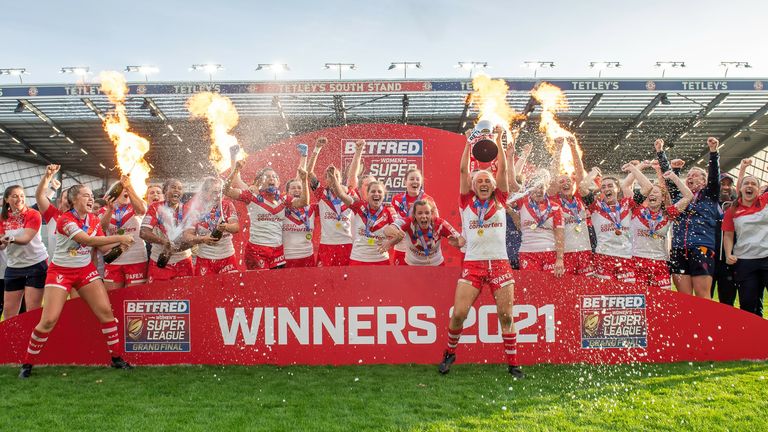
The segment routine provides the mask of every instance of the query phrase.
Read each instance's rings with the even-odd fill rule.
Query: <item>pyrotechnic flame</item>
[[[557,120],[557,112],[567,109],[568,105],[564,94],[558,87],[546,82],[542,82],[531,91],[531,96],[541,104],[542,110],[539,128],[547,137],[547,149],[552,155],[555,151],[554,142],[556,138],[561,138],[566,139],[570,137],[575,138],[574,134],[560,126]],[[561,173],[571,174],[575,172],[575,167],[569,146],[565,143],[561,151],[560,158]],[[582,151],[577,143],[577,152],[581,158]]]
[[[212,142],[209,155],[210,160],[220,174],[230,168],[233,162],[230,155],[230,148],[239,144],[237,138],[229,132],[238,124],[239,116],[235,107],[230,99],[217,93],[206,92],[196,94],[187,100],[187,108],[193,117],[201,117],[206,119],[209,125]],[[243,159],[246,155],[241,148],[236,157],[236,161]]]
[[[150,168],[144,157],[151,145],[148,140],[130,131],[126,113],[125,100],[129,90],[124,76],[116,71],[105,71],[98,76],[101,84],[100,91],[106,95],[111,103],[115,105],[114,111],[107,114],[104,120],[104,128],[110,139],[115,145],[117,165],[122,174],[130,176],[131,185],[139,196],[144,196],[147,189],[146,182],[149,176]]]
[[[488,75],[480,74],[473,78],[473,84],[472,103],[478,106],[479,114],[478,120],[489,120],[496,124],[501,125],[507,132],[512,121],[523,118],[523,116],[515,111],[506,101],[506,96],[509,90],[508,86],[504,79],[491,79]]]

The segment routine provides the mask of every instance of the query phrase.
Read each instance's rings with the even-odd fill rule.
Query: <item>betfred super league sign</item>
[[[190,300],[126,300],[124,304],[124,319],[123,323],[125,346],[125,352],[190,352]]]
[[[423,172],[423,163],[424,147],[422,139],[367,139],[364,147],[361,162],[364,168],[363,173],[372,175],[386,186],[387,190],[386,201],[390,200],[392,196],[405,191],[405,173],[412,168],[417,168]],[[342,144],[342,165],[345,173],[351,162],[356,150],[355,139],[343,139]]]

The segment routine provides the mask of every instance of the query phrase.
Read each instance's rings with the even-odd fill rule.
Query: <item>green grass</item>
[[[300,430],[319,431],[348,430],[503,430],[507,431],[622,430],[768,431],[768,363],[734,362],[726,363],[685,363],[666,365],[582,366],[539,365],[526,368],[528,379],[513,381],[502,365],[457,365],[448,376],[439,376],[434,366],[278,367],[220,367],[208,366],[142,367],[129,372],[89,367],[41,367],[34,370],[32,379],[22,381],[16,378],[17,368],[0,367],[2,430],[80,430],[84,431],[159,430]]]

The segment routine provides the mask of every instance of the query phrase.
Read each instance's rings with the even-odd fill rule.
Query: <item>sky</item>
[[[280,79],[337,79],[337,72],[321,69],[325,62],[355,63],[359,69],[343,73],[344,79],[400,78],[403,72],[386,70],[391,61],[421,61],[423,69],[409,71],[409,78],[453,78],[469,76],[466,71],[453,67],[459,61],[488,61],[490,76],[532,77],[533,71],[522,67],[523,61],[554,61],[555,69],[537,71],[540,77],[597,77],[597,71],[588,67],[590,61],[621,61],[623,68],[604,71],[603,77],[660,77],[661,71],[652,65],[657,61],[686,61],[685,69],[667,69],[666,77],[723,77],[722,61],[749,61],[752,69],[730,69],[729,77],[767,77],[768,57],[764,47],[768,0],[693,1],[605,1],[470,1],[442,0],[316,1],[282,0],[276,2],[216,0],[51,1],[3,1],[2,10],[0,68],[26,67],[25,83],[75,82],[77,78],[57,73],[62,66],[89,66],[94,76],[103,70],[123,70],[126,65],[152,64],[160,69],[149,81],[208,80],[205,74],[188,70],[193,63],[220,63],[226,68],[215,76],[216,80],[273,80],[272,73],[254,70],[258,63],[286,62],[291,68]],[[0,85],[16,83],[16,77],[0,76]],[[128,74],[129,81],[143,80],[143,76]]]

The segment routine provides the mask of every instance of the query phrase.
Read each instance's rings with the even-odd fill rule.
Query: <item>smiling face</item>
[[[222,185],[220,179],[210,179],[205,181],[202,187],[201,191],[202,197],[204,201],[209,203],[218,201],[220,198],[220,193]]]
[[[14,187],[7,191],[6,192],[6,196],[4,199],[4,204],[8,204],[12,212],[17,213],[21,211],[25,208],[25,196],[23,188],[19,187]]]
[[[325,186],[327,188],[331,186],[333,177],[335,177],[338,183],[341,184],[342,180],[342,176],[340,171],[338,169],[334,169],[332,172],[330,169],[327,169],[324,176]],[[328,167],[331,168],[331,166]]]
[[[422,230],[427,229],[432,222],[433,217],[432,208],[427,202],[423,204],[415,204],[413,212],[414,212],[413,217],[415,222]]]
[[[573,195],[574,191],[574,183],[572,178],[568,175],[560,175],[557,180],[560,188],[560,192],[565,195],[569,197]]]
[[[743,200],[752,203],[759,195],[761,190],[759,182],[756,177],[752,176],[747,176],[743,179],[740,191]]]
[[[287,189],[287,191],[288,195],[293,196],[291,197],[297,198],[301,196],[302,188],[302,184],[299,180],[295,179],[293,179],[288,182]]]
[[[183,193],[183,186],[181,182],[177,180],[171,180],[167,185],[164,194],[167,202],[170,206],[174,207],[181,203],[180,202]]]
[[[81,215],[92,212],[94,209],[94,200],[93,195],[91,189],[86,186],[79,188],[79,189],[74,197],[71,197],[72,207]]]
[[[650,209],[655,211],[659,209],[663,201],[663,193],[659,186],[653,186],[647,197],[647,202]]]
[[[724,202],[733,200],[733,198],[736,192],[733,180],[728,177],[724,177],[720,182],[720,201]]]
[[[484,170],[481,170],[476,173],[473,178],[472,184],[472,188],[475,193],[480,200],[486,200],[490,198],[493,193],[495,189],[495,184],[493,178],[489,172]]]
[[[423,184],[423,178],[421,172],[417,170],[413,170],[408,172],[406,176],[406,183],[407,193],[412,196],[416,196],[422,188]]]
[[[148,203],[152,203],[165,200],[162,189],[160,186],[155,185],[149,187],[146,194]]]
[[[360,190],[363,195],[363,199],[367,200],[368,187],[371,182],[376,181],[376,178],[370,175],[363,176],[360,182]]]
[[[266,169],[262,174],[261,179],[261,185],[262,189],[273,187],[274,188],[278,188],[280,183],[278,174],[274,170],[270,169]]]
[[[619,189],[616,180],[612,178],[604,178],[601,184],[600,189],[606,203],[606,204],[611,205],[616,203],[618,199],[618,195]]]
[[[694,193],[698,192],[703,189],[707,182],[707,176],[706,172],[702,169],[698,168],[691,168],[686,177],[686,184],[690,190]]]
[[[368,184],[367,193],[367,201],[369,205],[372,209],[378,209],[382,204],[384,197],[385,193],[385,189],[382,183],[376,182],[372,182]]]

